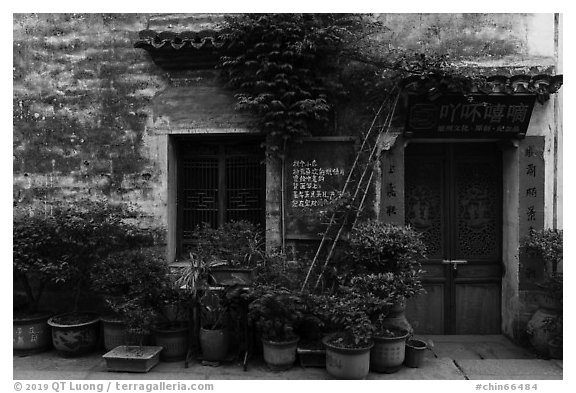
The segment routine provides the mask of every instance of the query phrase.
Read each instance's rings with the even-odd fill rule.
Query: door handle
[[[456,270],[458,265],[465,264],[469,262],[466,260],[444,260],[443,259],[442,264],[451,264],[453,265],[453,269]]]

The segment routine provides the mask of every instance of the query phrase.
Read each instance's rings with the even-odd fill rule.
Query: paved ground
[[[370,373],[367,379],[407,380],[563,380],[563,361],[539,359],[527,350],[516,346],[503,336],[497,335],[487,336],[424,336],[418,337],[432,343],[433,348],[427,352],[422,368],[404,368],[393,374]],[[244,372],[240,364],[229,364],[216,367],[205,366],[195,363],[185,369],[184,362],[167,363],[163,361],[147,374],[108,372],[100,353],[80,358],[68,359],[59,357],[54,351],[23,357],[13,356],[13,380],[96,380],[100,379],[153,380],[227,380],[250,379],[259,380],[282,379],[313,380],[332,379],[324,369],[295,366],[290,370],[282,372],[270,372],[262,362],[255,359],[249,362],[248,370]]]

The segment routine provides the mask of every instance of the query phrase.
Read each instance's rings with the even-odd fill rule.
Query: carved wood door
[[[430,144],[414,143],[407,146],[405,153],[405,200],[406,222],[422,233],[428,249],[427,260],[422,264],[426,273],[424,282],[427,293],[412,299],[408,304],[407,314],[416,332],[423,334],[499,334],[501,327],[501,291],[502,259],[501,255],[502,205],[501,154],[496,145],[489,143],[474,143]]]

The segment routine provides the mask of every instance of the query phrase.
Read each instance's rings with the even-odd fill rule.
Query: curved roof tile
[[[563,83],[563,75],[544,75],[546,74],[533,75],[522,74],[513,76],[501,75],[493,75],[482,80],[466,79],[464,90],[462,84],[454,84],[453,81],[446,78],[434,78],[415,75],[404,79],[400,84],[403,91],[409,94],[428,94],[433,93],[438,94],[438,92],[480,94],[503,95],[512,95],[535,94],[540,102],[546,101],[550,95],[556,93],[561,87]]]
[[[198,50],[207,49],[220,49],[228,42],[222,38],[222,32],[214,30],[189,31],[185,31],[178,33],[167,31],[157,32],[153,30],[143,30],[139,32],[139,40],[135,42],[134,47],[152,51],[165,48],[177,50],[190,48]]]

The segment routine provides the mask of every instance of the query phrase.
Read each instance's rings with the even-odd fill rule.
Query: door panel
[[[444,185],[444,168],[443,157],[426,156],[416,160],[412,160],[406,163],[405,173],[406,179],[406,221],[420,232],[427,247],[429,260],[441,260],[445,252],[444,224],[445,220],[445,203],[443,191]]]
[[[455,321],[455,329],[458,334],[491,334],[500,333],[500,283],[460,283],[457,281],[455,285],[456,289],[456,306],[455,313],[457,317]]]
[[[406,310],[406,314],[414,330],[419,334],[440,334],[444,331],[445,309],[444,295],[445,287],[445,283],[438,283],[436,284],[425,284],[426,295],[416,297],[407,302]]]
[[[500,333],[501,231],[502,219],[501,198],[501,175],[500,152],[494,144],[482,143],[477,144],[460,143],[456,144],[411,144],[406,149],[405,174],[406,222],[421,233],[429,251],[427,260],[423,261],[423,269],[427,271],[423,280],[426,287],[443,282],[443,292],[435,288],[434,295],[424,294],[409,302],[407,313],[410,319],[430,334],[475,334]],[[436,316],[432,317],[430,309],[438,311],[438,304],[442,304],[443,323],[439,324]]]
[[[494,162],[487,162],[486,157],[479,158],[455,157],[454,168],[454,187],[456,232],[454,238],[454,246],[453,255],[454,259],[482,260],[494,262],[499,256],[499,235],[500,231],[501,201],[499,197],[499,186],[498,165]]]

